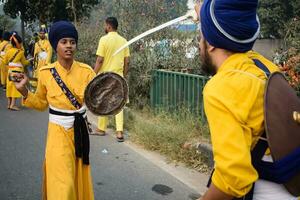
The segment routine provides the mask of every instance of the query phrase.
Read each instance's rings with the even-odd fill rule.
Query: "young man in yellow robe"
[[[24,67],[30,64],[30,62],[25,58],[24,51],[22,48],[22,39],[19,35],[13,34],[11,37],[11,41],[12,47],[6,53],[3,60],[3,64],[7,69],[8,71],[6,79],[7,79],[6,84],[6,96],[8,100],[8,103],[7,108],[14,111],[18,111],[19,109],[16,105],[16,99],[20,98],[22,97],[20,93],[17,90],[12,80],[10,80],[10,74],[17,73],[23,73],[24,71]]]
[[[12,46],[10,42],[11,33],[9,32],[4,32],[3,36],[3,40],[0,44],[0,74],[1,84],[4,90],[5,89],[6,89],[7,71],[7,67],[3,64],[3,60],[7,51],[12,48]]]
[[[46,36],[46,29],[44,26],[40,28],[39,35],[39,40],[35,43],[34,52],[34,65],[35,69],[33,77],[38,79],[39,77],[39,69],[44,66],[51,63],[52,55],[52,48],[50,43]],[[33,81],[31,83],[35,88],[37,83]]]
[[[49,35],[49,39],[53,48],[57,53],[57,61],[41,68],[39,72],[39,77],[37,89],[34,94],[28,91],[25,86],[29,79],[23,74],[16,77],[22,81],[16,82],[16,86],[24,98],[24,105],[38,110],[46,110],[49,106],[49,123],[45,157],[44,168],[44,183],[43,200],[93,200],[94,197],[91,174],[91,168],[89,164],[89,138],[85,124],[86,109],[83,105],[85,88],[88,84],[95,76],[95,74],[91,67],[87,65],[74,60],[74,54],[77,46],[78,38],[78,34],[74,25],[69,22],[64,21],[60,21],[53,24]],[[63,81],[65,87],[61,86]]]
[[[255,146],[264,130],[264,108],[263,110],[265,84],[267,79],[266,72],[258,67],[264,65],[270,72],[274,72],[278,70],[276,66],[257,52],[252,51],[253,46],[259,34],[260,26],[256,11],[257,10],[258,0],[252,0],[245,1],[237,0],[204,0],[202,6],[197,6],[196,9],[201,22],[201,39],[199,45],[203,70],[213,76],[206,85],[204,91],[204,106],[210,130],[215,164],[215,169],[213,173],[208,191],[199,199],[204,200],[226,200],[239,199],[268,200],[281,200],[286,199],[292,200],[297,198],[289,194],[283,186],[269,181],[259,179],[258,173],[252,164],[251,151]]]
[[[127,43],[126,39],[121,36],[117,33],[118,23],[117,19],[113,17],[110,17],[105,20],[105,32],[108,34],[102,37],[101,36],[99,43],[97,51],[97,60],[94,69],[95,73],[114,72],[122,76],[122,77],[127,76],[128,72],[129,57],[130,55],[129,48],[127,48],[121,52],[114,56],[113,55],[120,47]],[[120,113],[115,116],[117,136],[117,140],[120,142],[124,142],[123,131],[123,120],[124,116],[123,109]],[[108,117],[99,117],[98,122],[98,129],[96,134],[100,135],[104,135],[108,124]]]

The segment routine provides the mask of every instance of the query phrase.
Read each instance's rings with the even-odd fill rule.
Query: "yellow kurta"
[[[39,77],[39,69],[44,66],[51,63],[52,55],[52,48],[50,43],[48,39],[41,40],[41,38],[35,45],[34,51],[35,65],[36,69],[34,73],[34,77],[37,78]]]
[[[129,48],[128,47],[116,55],[114,57],[113,55],[117,50],[125,44],[126,44],[127,40],[119,35],[117,32],[111,32],[106,35],[102,37],[101,38],[99,42],[98,47],[96,54],[96,55],[104,58],[104,61],[102,66],[100,69],[99,73],[108,72],[114,72],[122,76],[123,76],[124,64],[124,58],[130,56]]]
[[[9,97],[15,98],[19,98],[22,96],[17,90],[14,83],[11,81],[9,81],[9,73],[13,71],[24,72],[24,66],[29,65],[29,61],[26,60],[24,53],[24,51],[13,47],[7,51],[3,60],[3,63],[8,71],[7,78],[6,76],[7,81],[6,86],[6,96]],[[12,58],[15,56],[15,57],[13,60]],[[15,53],[19,52],[18,53],[18,54]]]
[[[66,130],[62,126],[49,122],[46,148],[45,161],[44,195],[44,199],[51,200],[93,200],[94,198],[91,174],[90,165],[83,165],[82,160],[75,157],[74,134],[74,130],[73,128]],[[83,103],[84,99],[84,91],[88,83],[94,78],[95,74],[93,70],[87,65],[75,61],[69,71],[66,70],[57,62],[41,68],[39,73],[40,77],[38,81],[38,85],[35,94],[31,93],[28,93],[28,97],[23,101],[25,106],[39,110],[45,110],[50,105],[56,108],[67,110],[75,110],[75,109],[56,82],[50,72],[50,68],[55,67],[62,79],[70,90],[77,98],[80,103]]]
[[[5,40],[0,43],[0,75],[1,83],[2,85],[6,85],[7,73],[7,69],[6,65],[3,64],[3,60],[7,51],[12,48],[12,46],[9,41],[5,41]]]
[[[251,151],[257,142],[264,128],[263,104],[265,83],[266,78],[263,71],[256,67],[252,59],[257,59],[267,66],[270,71],[273,72],[278,70],[275,65],[254,51],[242,54],[235,54],[231,56],[222,64],[217,73],[207,84],[204,90],[204,105],[210,129],[215,165],[215,171],[211,180],[215,186],[224,192],[235,197],[240,197],[248,193],[251,188],[253,183],[258,179],[258,174],[251,162]]]
[[[101,67],[99,73],[109,72],[113,72],[118,74],[122,76],[123,78],[124,72],[124,58],[130,56],[130,52],[128,47],[116,55],[114,57],[113,55],[119,48],[125,44],[126,44],[127,40],[121,36],[116,32],[111,32],[106,35],[100,38],[100,40],[98,46],[97,53],[96,51],[97,56],[103,57],[104,59],[103,65]],[[123,123],[124,119],[123,110],[115,116],[116,122],[116,130],[119,131],[123,131]],[[101,131],[106,131],[106,130],[108,123],[108,118],[106,117],[99,117],[98,122],[98,129],[103,130]]]

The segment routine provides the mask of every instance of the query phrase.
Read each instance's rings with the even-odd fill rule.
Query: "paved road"
[[[95,195],[95,200],[185,200],[196,199],[195,191],[189,188],[135,152],[130,149],[124,144],[119,144],[110,136],[101,137],[91,136],[91,156],[90,154]],[[38,200],[41,196],[41,171],[44,153],[48,117],[47,112],[39,112],[30,110],[25,108],[19,112],[8,111],[6,108],[6,100],[3,92],[1,88],[0,93],[0,200]],[[106,154],[103,150],[107,150]]]

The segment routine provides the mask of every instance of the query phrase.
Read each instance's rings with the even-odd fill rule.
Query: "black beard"
[[[108,34],[108,32],[105,28],[105,33]]]
[[[201,65],[201,69],[204,73],[212,76],[216,74],[217,71],[215,66],[212,62],[212,60],[208,53],[206,44],[205,47],[205,49],[204,54],[205,55],[201,56],[201,61],[202,61]]]

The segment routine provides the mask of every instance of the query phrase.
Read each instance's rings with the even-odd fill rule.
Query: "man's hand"
[[[16,89],[21,93],[23,97],[27,97],[28,91],[26,87],[26,85],[28,82],[28,77],[23,73],[17,73],[13,75],[17,80],[21,80],[18,82],[14,82]]]

